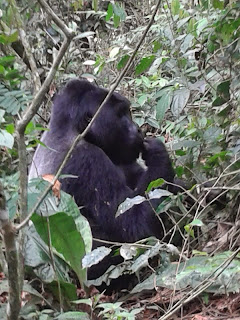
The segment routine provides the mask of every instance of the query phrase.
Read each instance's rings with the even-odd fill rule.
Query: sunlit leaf
[[[109,21],[110,19],[113,15],[113,5],[110,3],[109,3],[106,17],[106,19],[105,17],[106,21]]]

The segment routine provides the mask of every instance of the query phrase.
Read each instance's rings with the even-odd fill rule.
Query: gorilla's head
[[[143,147],[143,136],[138,128],[131,118],[130,109],[130,104],[129,100],[114,92],[99,114],[85,137],[86,141],[100,147],[109,157],[115,164],[128,164],[132,162],[137,158]],[[52,130],[60,130],[63,135],[71,130],[76,133],[81,133],[85,129],[107,94],[107,90],[100,88],[85,80],[71,80],[59,95],[55,99],[54,104],[54,108],[61,109],[61,116],[57,117],[60,111],[54,110],[50,128]]]

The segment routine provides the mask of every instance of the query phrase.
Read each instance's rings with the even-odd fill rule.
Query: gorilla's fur
[[[168,154],[163,144],[157,139],[144,139],[131,118],[129,101],[117,93],[114,93],[105,105],[91,127],[84,140],[78,143],[66,165],[61,173],[72,175],[77,177],[62,179],[62,189],[73,196],[78,206],[82,207],[81,211],[89,220],[94,237],[106,240],[126,242],[133,242],[142,238],[150,236],[162,237],[162,227],[152,208],[152,204],[146,201],[134,206],[116,219],[115,214],[120,203],[128,197],[132,197],[137,194],[143,194],[150,182],[158,178],[163,178],[167,181],[173,182],[174,174]],[[49,131],[45,132],[41,140],[48,148],[39,145],[35,153],[30,172],[30,177],[42,176],[48,174],[55,174],[65,155],[72,143],[74,138],[85,129],[92,117],[107,94],[106,90],[98,87],[84,80],[71,80],[57,96],[54,101]],[[147,167],[146,171],[135,162],[141,152]]]

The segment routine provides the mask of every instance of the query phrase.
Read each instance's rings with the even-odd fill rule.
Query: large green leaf
[[[90,226],[88,220],[84,216],[80,214],[79,209],[71,195],[61,191],[61,196],[60,201],[52,194],[51,190],[42,202],[37,211],[41,215],[46,217],[54,214],[58,212],[65,212],[70,216],[74,218],[77,229],[80,233],[84,241],[86,253],[91,252],[92,242],[92,235]],[[42,194],[49,183],[41,178],[32,179],[29,183],[28,188],[28,205],[29,211],[38,202]]]
[[[70,265],[77,275],[81,283],[86,280],[86,270],[82,268],[82,259],[85,254],[85,248],[83,239],[81,235],[78,231],[75,224],[74,219],[63,212],[60,212],[56,214],[48,217],[49,223],[51,242],[52,246],[56,249],[56,251],[62,255],[67,263]],[[31,217],[37,231],[41,237],[47,244],[49,243],[47,221],[47,219],[36,214]]]
[[[39,235],[36,230],[32,223],[26,231],[25,245],[24,260],[25,265],[34,268],[34,272],[40,279],[46,283],[50,283],[55,280],[59,279],[61,281],[66,282],[70,282],[69,271],[69,267],[64,260],[59,257],[55,254],[51,257],[48,246]],[[52,262],[53,258],[54,262],[55,269],[53,269]]]

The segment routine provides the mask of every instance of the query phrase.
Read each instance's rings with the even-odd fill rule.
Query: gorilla
[[[152,202],[146,201],[134,206],[120,216],[115,217],[118,206],[127,198],[131,198],[138,194],[143,194],[151,181],[161,178],[169,182],[173,182],[174,174],[168,154],[162,142],[155,138],[144,138],[138,128],[131,119],[130,108],[130,102],[124,97],[117,93],[113,93],[111,97],[105,105],[84,138],[76,146],[70,158],[63,169],[62,174],[72,175],[60,180],[63,190],[73,196],[82,213],[89,221],[94,238],[122,242],[133,242],[151,236],[155,236],[161,239],[163,233],[161,224],[153,209],[162,201]],[[55,97],[50,121],[49,130],[44,133],[41,140],[44,145],[39,145],[34,155],[29,175],[30,178],[49,174],[54,175],[62,162],[75,137],[84,130],[106,96],[108,91],[85,80],[74,79],[70,81],[60,93]],[[136,161],[141,153],[147,169],[142,168]]]

